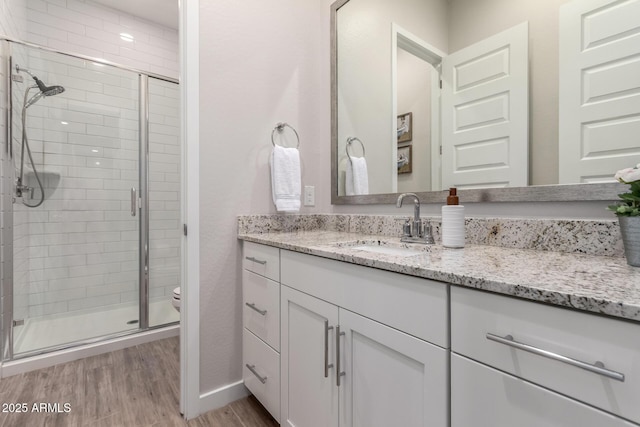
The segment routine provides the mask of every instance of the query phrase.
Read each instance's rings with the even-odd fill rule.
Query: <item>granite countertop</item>
[[[238,234],[239,239],[351,263],[498,293],[551,304],[640,322],[640,268],[628,266],[624,257],[597,256],[478,245],[468,245],[462,249],[448,249],[438,245],[400,244],[399,238],[374,236],[365,234],[329,231],[299,231],[293,232]],[[378,253],[353,248],[362,244],[392,247],[407,247],[420,252],[410,256]]]

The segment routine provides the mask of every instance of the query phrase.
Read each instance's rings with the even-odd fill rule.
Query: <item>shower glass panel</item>
[[[139,317],[139,276],[140,212],[138,208],[140,188],[139,95],[139,73],[13,43],[11,47],[12,79],[11,83],[13,179],[14,185],[22,175],[20,192],[13,205],[14,268],[13,307],[13,356],[76,342],[137,329]],[[65,88],[48,91],[53,85]]]
[[[149,168],[148,178],[149,200],[149,297],[150,301],[149,312],[149,327],[157,326],[168,322],[179,321],[179,314],[170,303],[175,288],[180,286],[180,247],[181,237],[180,216],[180,169],[181,149],[180,138],[179,89],[178,84],[150,77],[148,82],[149,122]]]

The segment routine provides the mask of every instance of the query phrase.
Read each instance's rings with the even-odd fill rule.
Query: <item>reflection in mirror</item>
[[[344,195],[345,141],[348,136],[357,136],[366,144],[370,196],[405,191],[426,192],[454,185],[465,188],[611,182],[614,171],[640,162],[640,144],[634,136],[640,134],[640,61],[640,3],[636,0],[556,0],[544,2],[533,0],[442,0],[385,2],[380,0],[341,0],[332,6],[333,67],[332,74],[332,118],[334,203],[375,201],[380,199],[363,197],[340,199]],[[444,66],[412,71],[423,79],[411,84],[409,63],[420,69],[419,55],[398,45],[398,31],[407,33],[441,53],[445,63],[451,57],[519,25],[526,25],[529,32],[524,41],[525,81],[511,86],[514,97],[502,98],[480,93],[475,105],[467,97],[470,92],[457,81],[442,74],[443,88],[437,87],[435,94],[425,83],[435,71],[447,74]],[[464,72],[486,86],[498,85],[515,73],[510,61],[500,76],[499,66],[510,60],[497,47],[483,55],[484,61],[465,59],[453,66],[453,75],[464,79]],[[413,112],[413,135],[411,141],[397,144],[397,115]],[[411,145],[412,173],[398,173],[398,150]],[[507,139],[481,133],[500,121],[513,128]],[[471,145],[466,140],[471,124],[481,135]],[[447,90],[460,98],[460,106],[442,99]],[[517,178],[496,176],[509,167],[520,174]],[[430,108],[430,112],[416,104],[418,94]],[[488,65],[497,66],[498,74],[489,71]],[[495,176],[485,179],[491,167]],[[437,120],[433,112],[442,113]],[[405,99],[413,93],[415,99]]]
[[[392,185],[391,192],[414,192],[426,189],[435,189],[440,187],[439,124],[440,109],[439,96],[440,74],[443,53],[396,24],[392,24],[392,98],[395,102],[393,108],[396,118],[397,140],[390,144],[393,153],[395,149],[397,161],[397,187]],[[408,172],[402,164],[403,153],[410,153],[409,161],[411,166]]]

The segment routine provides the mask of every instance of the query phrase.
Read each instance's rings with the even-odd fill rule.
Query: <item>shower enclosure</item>
[[[171,306],[172,290],[180,284],[180,151],[179,89],[174,80],[12,41],[0,41],[5,65],[3,70],[7,117],[6,135],[2,159],[2,324],[3,360],[9,360],[160,327],[179,321],[179,313]]]

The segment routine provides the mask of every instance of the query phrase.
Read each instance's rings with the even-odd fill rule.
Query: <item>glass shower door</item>
[[[149,159],[148,167],[149,215],[149,326],[154,327],[179,321],[181,317],[171,304],[174,290],[180,286],[180,246],[182,234],[180,218],[180,171],[181,155],[179,101],[179,84],[155,78],[148,78],[148,101],[149,123],[148,141]]]
[[[13,356],[137,329],[139,319],[140,173],[139,112],[139,75],[131,71],[17,44],[11,44],[12,77],[11,81],[13,182],[20,185],[13,209],[14,238],[13,335]]]

